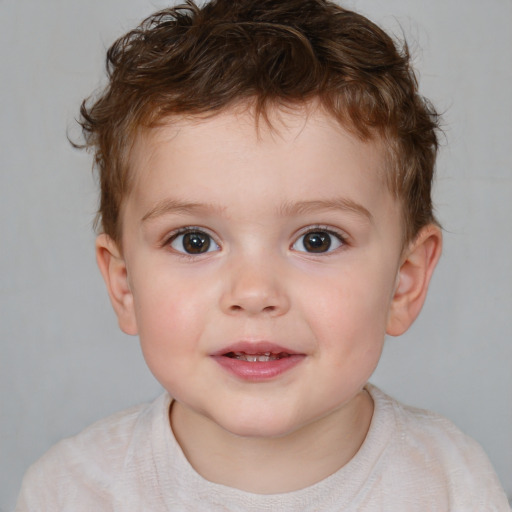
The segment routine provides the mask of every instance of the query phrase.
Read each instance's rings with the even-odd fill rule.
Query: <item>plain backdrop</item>
[[[161,392],[159,386],[146,368],[136,339],[125,336],[119,330],[94,260],[92,221],[96,206],[96,189],[89,155],[72,149],[65,135],[79,136],[74,120],[81,101],[103,82],[104,50],[119,36],[151,12],[168,4],[160,0],[0,0],[0,173],[0,511],[12,508],[25,468],[60,438],[76,433],[95,420],[140,401],[147,401]],[[421,89],[444,114],[445,135],[439,161],[435,200],[438,216],[445,229],[444,255],[436,273],[424,311],[407,336],[387,340],[383,358],[372,381],[402,401],[444,414],[484,446],[510,496],[512,492],[512,34],[512,0],[349,0],[344,5],[358,10],[398,35],[406,34],[420,78]]]

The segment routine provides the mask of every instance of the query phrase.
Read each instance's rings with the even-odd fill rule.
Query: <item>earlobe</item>
[[[397,336],[403,334],[412,324],[421,310],[425,300],[431,277],[441,254],[442,242],[442,236],[440,228],[435,225],[428,225],[421,229],[418,235],[410,244],[404,254],[397,277],[397,281],[391,305],[386,332],[390,335]]]
[[[96,255],[97,263],[106,285],[112,305],[117,316],[121,330],[127,334],[134,335],[138,333],[134,309],[133,296],[129,285],[126,264],[122,254],[114,240],[105,234],[100,234],[96,240]]]

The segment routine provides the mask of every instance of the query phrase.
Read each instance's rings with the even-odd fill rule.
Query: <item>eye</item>
[[[211,236],[204,232],[199,230],[187,230],[178,233],[171,238],[170,243],[171,247],[178,252],[193,255],[197,255],[215,251],[220,249]]]
[[[342,236],[326,230],[317,229],[308,232],[303,235],[293,244],[292,249],[302,252],[315,253],[324,253],[333,251],[343,245],[344,241]]]

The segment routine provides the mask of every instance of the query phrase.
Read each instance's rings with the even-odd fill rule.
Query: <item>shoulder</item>
[[[405,405],[386,395],[380,390],[373,388],[372,395],[377,404],[388,407],[392,412],[392,417],[394,424],[395,434],[392,439],[392,443],[402,447],[407,447],[406,453],[417,455],[424,452],[426,458],[435,458],[438,464],[443,461],[448,465],[453,464],[457,465],[463,462],[471,468],[471,462],[475,461],[477,468],[482,463],[488,463],[487,457],[478,443],[469,436],[465,434],[448,419],[436,413],[426,410]]]
[[[130,438],[137,425],[149,407],[147,403],[119,412],[95,422],[77,435],[62,440],[55,445],[32,466],[29,471],[37,473],[40,468],[49,468],[55,466],[64,467],[66,471],[87,468],[92,465],[99,469],[104,465],[112,466],[122,460]]]
[[[451,506],[450,510],[480,510],[479,503],[483,510],[509,510],[504,492],[486,454],[476,441],[464,433],[445,417],[429,411],[404,405],[388,396],[377,388],[371,385],[368,389],[375,403],[376,416],[385,419],[389,436],[383,458],[391,478],[411,485],[421,495],[430,493],[445,494]],[[498,508],[490,508],[490,503],[499,503]]]
[[[55,445],[28,469],[24,477],[16,511],[33,510],[29,503],[38,503],[38,510],[51,510],[52,506],[56,507],[70,500],[76,502],[80,499],[84,499],[82,510],[87,510],[108,500],[115,479],[122,475],[130,454],[133,436],[140,436],[151,429],[153,418],[164,410],[165,402],[169,403],[170,397],[163,395],[152,403],[139,405],[112,415],[93,424],[77,435],[62,440]],[[47,504],[46,508],[39,506],[43,503]]]

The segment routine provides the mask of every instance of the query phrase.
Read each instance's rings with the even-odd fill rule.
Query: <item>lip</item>
[[[266,341],[251,342],[243,341],[228,346],[212,354],[211,357],[225,370],[243,380],[255,382],[259,382],[274,379],[295,367],[305,359],[305,354],[299,353],[291,349]],[[285,354],[287,356],[267,361],[257,361],[251,362],[226,356],[230,353],[244,353],[248,355],[259,355],[267,353],[276,354]]]

